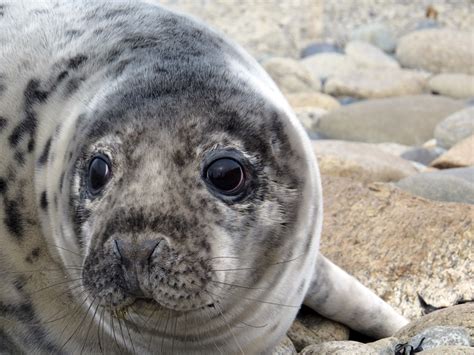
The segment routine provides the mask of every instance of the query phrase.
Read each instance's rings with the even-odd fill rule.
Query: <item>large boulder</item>
[[[385,152],[373,144],[332,140],[318,140],[313,142],[313,147],[318,160],[321,173],[327,175],[353,178],[358,181],[371,182],[379,181],[383,182],[396,181],[408,176],[413,175],[418,173],[417,169],[409,162],[397,156]]]
[[[436,73],[444,72],[474,74],[474,69],[473,32],[465,32],[446,29],[429,29],[410,33],[400,39],[397,47],[396,54],[399,61],[404,67],[420,69]]]
[[[454,113],[436,125],[434,132],[434,136],[437,140],[437,144],[445,149],[449,149],[462,140],[474,134],[474,106],[470,106]]]
[[[424,330],[436,326],[453,326],[465,328],[468,332],[471,339],[471,343],[474,344],[474,303],[468,303],[466,304],[458,305],[438,310],[428,314],[418,319],[411,322],[399,330],[395,335],[397,337],[401,339],[407,339],[420,333]]]
[[[463,74],[443,73],[432,77],[428,82],[428,86],[431,92],[455,98],[469,98],[474,97],[474,76],[472,75]]]
[[[283,93],[308,92],[317,91],[321,90],[321,84],[319,80],[315,80],[308,69],[298,61],[294,59],[288,58],[275,57],[268,60],[263,63],[263,67],[272,78]]]
[[[445,153],[440,156],[431,163],[431,166],[443,169],[452,168],[474,166],[474,134],[458,143]],[[320,120],[324,117],[324,115]]]
[[[473,226],[474,206],[463,204],[435,202],[414,196],[387,183],[373,183],[366,185],[351,179],[323,176],[324,219],[321,243],[321,252],[341,267],[350,273],[408,317],[417,317],[421,315],[422,308],[417,301],[419,293],[428,303],[438,307],[454,304],[461,299],[469,300],[474,293],[474,284],[472,280],[472,270],[474,270],[474,241]]]
[[[338,73],[328,78],[324,88],[325,93],[336,96],[349,96],[359,98],[382,98],[386,97],[410,95],[422,94],[425,90],[426,83],[428,76],[426,73],[410,70],[404,70],[389,68],[382,70],[379,68],[371,69],[368,68],[364,69],[359,69],[352,71]]]
[[[318,38],[322,30],[322,1],[307,0],[293,1],[267,0],[253,5],[245,1],[233,0],[220,1],[210,0],[191,1],[187,0],[160,0],[161,4],[173,9],[191,14],[218,29],[240,44],[259,60],[263,60],[275,56],[297,58],[301,50],[315,38]],[[158,0],[148,0],[147,1],[157,3]]]
[[[410,96],[380,99],[358,102],[330,112],[320,119],[316,128],[318,132],[330,138],[374,143],[391,142],[409,145],[419,145],[432,138],[434,127],[443,119],[464,107],[464,103],[457,100],[439,96],[424,95]]]
[[[470,182],[465,179],[458,177],[454,174],[449,174],[438,172],[428,172],[410,176],[403,179],[396,183],[398,187],[415,195],[429,199],[439,201],[474,204],[474,181]]]
[[[361,343],[353,341],[332,341],[313,345],[307,347],[300,352],[300,355],[377,355],[377,352],[368,345]]]

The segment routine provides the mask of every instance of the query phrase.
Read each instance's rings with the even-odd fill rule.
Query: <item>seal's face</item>
[[[285,131],[284,115],[256,92],[234,79],[238,85],[224,87],[218,96],[202,82],[200,102],[191,102],[185,91],[179,97],[151,100],[144,99],[154,87],[136,88],[131,99],[125,90],[112,92],[78,120],[78,137],[70,150],[76,153],[66,177],[70,187],[66,189],[68,217],[82,257],[82,285],[91,302],[113,313],[130,307],[139,312],[141,308],[165,311],[202,313],[200,321],[206,321],[210,315],[224,314],[232,324],[244,321],[266,302],[297,308],[292,298],[298,289],[300,301],[303,296],[303,286],[290,292],[280,283],[285,263],[296,262],[307,246],[293,240],[302,192],[303,160],[293,150]],[[127,100],[127,105],[114,105]]]

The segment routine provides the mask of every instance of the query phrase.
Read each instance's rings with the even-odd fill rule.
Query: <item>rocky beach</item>
[[[324,254],[413,321],[392,337],[376,341],[364,338],[342,325],[325,319],[304,307],[275,354],[430,354],[474,354],[474,347],[474,3],[468,0],[448,1],[424,1],[384,0],[348,1],[298,0],[254,2],[169,0],[163,2],[166,6],[192,14],[224,32],[254,55],[282,91],[311,138],[323,178],[324,221],[321,249]]]

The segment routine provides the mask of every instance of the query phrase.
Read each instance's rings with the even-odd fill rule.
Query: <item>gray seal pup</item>
[[[155,5],[133,1],[8,1],[0,3],[0,275],[0,351],[7,353],[244,353],[248,354],[267,353],[283,338],[303,302],[321,314],[374,337],[388,337],[407,321],[366,288],[317,252],[322,222],[321,184],[317,164],[307,136],[278,89],[256,62],[238,46],[197,21]]]

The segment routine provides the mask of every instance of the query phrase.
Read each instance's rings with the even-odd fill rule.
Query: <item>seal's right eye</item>
[[[240,193],[245,182],[245,176],[243,168],[236,160],[224,157],[216,160],[210,163],[206,170],[206,176],[209,183],[213,185],[214,188],[223,194],[232,196]]]
[[[111,172],[111,165],[109,161],[105,156],[101,155],[97,155],[92,158],[89,164],[87,178],[87,184],[89,192],[93,195],[97,195],[103,189],[110,179],[112,175]]]

